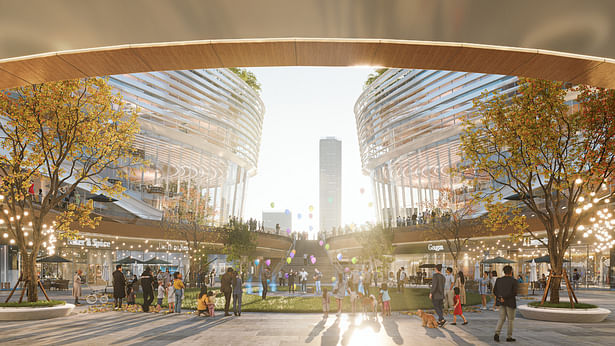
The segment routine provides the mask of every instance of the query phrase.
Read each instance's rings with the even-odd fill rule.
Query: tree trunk
[[[552,277],[550,285],[550,298],[549,302],[556,304],[560,302],[560,294],[559,296],[560,286],[562,278],[558,277]],[[563,271],[563,258],[558,254],[551,254],[551,275],[561,275]]]
[[[36,302],[38,299],[38,277],[36,269],[36,258],[35,254],[22,254],[22,267],[23,279],[26,283],[27,295],[28,302]]]

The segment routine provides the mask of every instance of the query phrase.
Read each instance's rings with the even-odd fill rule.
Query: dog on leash
[[[367,314],[370,310],[373,312],[374,316],[377,316],[377,301],[374,295],[372,294],[366,295],[360,292],[359,293],[359,300],[362,308],[363,314],[364,317],[368,317]]]
[[[426,313],[422,310],[418,310],[418,315],[422,320],[422,326],[424,327],[433,328],[437,328],[438,326],[435,317],[431,314]]]

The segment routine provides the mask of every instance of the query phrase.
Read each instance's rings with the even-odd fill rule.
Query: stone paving
[[[424,329],[417,317],[397,313],[388,318],[366,319],[360,315],[343,314],[339,318],[334,315],[325,320],[318,314],[243,313],[241,317],[224,317],[220,314],[214,318],[199,317],[187,314],[175,315],[116,312],[92,313],[75,313],[66,318],[42,321],[3,322],[0,326],[0,344],[5,345],[27,344],[32,345],[176,345],[206,344],[223,345],[398,345],[406,344],[459,345],[480,345],[493,344],[493,332],[498,316],[497,312],[488,311],[479,313],[467,313],[469,324],[465,326],[448,324],[443,329]],[[604,322],[596,324],[569,324],[528,320],[517,314],[514,335],[519,345],[567,345],[571,344],[588,345],[599,345],[612,344],[615,339],[615,317],[612,313]],[[587,291],[578,293],[583,302],[598,304],[615,312],[615,292],[601,291]],[[453,318],[448,315],[449,323]]]

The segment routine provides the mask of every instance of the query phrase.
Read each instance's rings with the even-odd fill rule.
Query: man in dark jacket
[[[142,306],[144,312],[149,312],[149,308],[154,298],[153,292],[154,288],[154,283],[155,281],[152,273],[150,267],[146,267],[144,271],[141,276],[141,284],[143,292],[143,300],[144,302]]]
[[[114,308],[121,309],[122,305],[122,300],[126,295],[126,280],[124,275],[122,271],[122,267],[119,263],[112,275],[113,279],[114,299]]]
[[[231,285],[234,280],[233,268],[228,268],[226,273],[222,275],[221,280],[221,291],[225,297],[225,316],[230,316],[229,309],[230,304],[232,295],[232,289]]]
[[[262,299],[265,300],[268,292],[268,286],[271,278],[271,274],[270,273],[269,268],[265,268],[261,273],[261,281],[263,289],[262,292]]]
[[[438,263],[435,268],[435,272],[432,279],[432,284],[429,296],[431,300],[435,310],[438,316],[438,323],[441,328],[446,322],[443,316],[443,306],[445,279],[441,273],[442,265]]]
[[[513,275],[513,268],[508,265],[503,268],[504,276],[497,279],[493,289],[494,295],[501,305],[500,312],[500,318],[495,331],[494,340],[499,342],[499,336],[505,320],[508,319],[507,337],[506,341],[511,342],[516,340],[512,336],[514,319],[516,311],[516,297],[518,290],[518,282]]]

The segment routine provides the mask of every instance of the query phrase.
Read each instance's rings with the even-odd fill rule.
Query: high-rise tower
[[[332,228],[336,228],[341,226],[341,147],[341,141],[332,137],[328,137],[320,140],[319,147],[319,157],[320,167],[319,171],[320,199],[319,209],[320,223],[320,231],[331,231]]]

